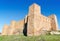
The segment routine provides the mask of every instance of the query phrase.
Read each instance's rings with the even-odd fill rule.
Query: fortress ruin
[[[51,30],[56,31],[58,29],[58,25],[56,15],[54,14],[47,17],[41,14],[41,10],[40,6],[34,3],[35,4],[32,4],[29,8],[29,13],[28,14],[24,19],[17,22],[16,21],[12,21],[10,25],[9,26],[5,24],[2,31],[2,35],[13,35],[24,34],[26,36],[34,36],[32,35],[36,36],[40,35],[43,31],[53,31]]]

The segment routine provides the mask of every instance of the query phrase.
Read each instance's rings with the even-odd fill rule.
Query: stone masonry
[[[42,35],[40,34],[44,31],[53,31],[51,30],[55,31],[59,29],[58,28],[57,18],[55,14],[52,15],[47,17],[41,14],[41,7],[38,5],[34,3],[35,4],[32,4],[29,8],[29,12],[27,16],[22,20],[17,22],[16,21],[12,21],[10,25],[11,26],[5,25],[2,32],[2,35],[15,35],[22,34],[26,36],[35,36]]]

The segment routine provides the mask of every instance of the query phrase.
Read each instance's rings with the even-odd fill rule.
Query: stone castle
[[[26,36],[34,36],[32,35],[36,36],[40,35],[43,31],[53,31],[51,30],[56,31],[58,29],[58,25],[56,15],[53,14],[53,15],[47,17],[41,14],[41,10],[40,6],[34,3],[35,4],[32,4],[29,8],[29,12],[27,16],[22,20],[17,22],[16,21],[12,21],[10,25],[9,26],[5,24],[2,32],[2,35],[15,35],[22,34]]]

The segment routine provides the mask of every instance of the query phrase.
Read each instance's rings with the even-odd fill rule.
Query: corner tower
[[[55,31],[58,30],[58,25],[57,18],[55,14],[52,15],[47,18],[50,18],[51,20],[51,30]]]

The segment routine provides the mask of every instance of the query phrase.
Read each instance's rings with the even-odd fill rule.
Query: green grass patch
[[[0,41],[60,41],[60,35],[47,35],[35,36],[26,36],[28,37],[21,35],[13,35],[9,36],[0,36]]]

